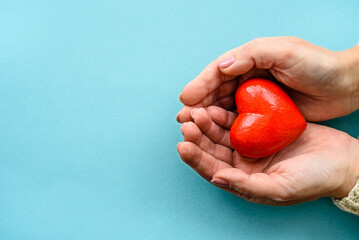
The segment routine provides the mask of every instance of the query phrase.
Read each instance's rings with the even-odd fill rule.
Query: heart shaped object
[[[290,98],[280,87],[271,81],[264,79],[257,78],[246,81],[238,87],[235,98],[239,114],[232,126],[230,132],[230,136],[231,144],[238,153],[244,156],[252,158],[262,158],[276,153],[294,141],[306,128],[306,121],[294,102]]]

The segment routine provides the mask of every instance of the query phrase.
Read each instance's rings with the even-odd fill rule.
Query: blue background
[[[329,198],[289,207],[275,207],[258,205],[244,201],[212,186],[203,180],[181,161],[176,150],[176,144],[183,139],[174,117],[181,107],[178,96],[185,84],[191,80],[211,61],[226,51],[257,37],[289,35],[297,36],[332,50],[344,50],[356,44],[359,39],[359,1],[291,1],[67,1],[0,1],[0,239],[262,239],[353,239],[359,237],[359,218],[341,211],[334,206]],[[354,136],[359,135],[358,126],[359,112],[350,116],[326,122],[330,126],[343,130]]]

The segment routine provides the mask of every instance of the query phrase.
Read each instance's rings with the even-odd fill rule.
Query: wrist
[[[330,195],[331,197],[339,199],[346,197],[356,184],[359,179],[359,140],[352,138],[352,142],[348,148],[347,161],[347,167],[346,171],[343,171],[344,175],[343,173],[342,179],[338,179],[340,182],[339,187],[334,191]]]
[[[350,108],[351,112],[353,112],[359,109],[359,44],[349,49],[344,51],[338,52],[339,58],[340,61],[343,69],[344,79],[347,83],[348,89],[348,94],[350,94]]]

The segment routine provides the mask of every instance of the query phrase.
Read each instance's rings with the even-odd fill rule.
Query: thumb
[[[261,69],[269,69],[275,67],[283,68],[287,68],[294,64],[294,45],[297,38],[289,37],[269,37],[267,38],[261,38],[255,39],[233,50],[234,55],[228,58],[222,60],[218,62],[218,66],[220,71],[226,75],[236,76],[244,74],[254,67]]]
[[[291,192],[286,188],[285,179],[281,176],[277,174],[270,175],[265,173],[258,173],[248,174],[243,171],[239,169],[233,168],[228,168],[217,171],[214,175],[211,182],[215,184],[219,181],[223,187],[223,182],[227,182],[230,188],[242,194],[249,195],[255,197],[268,198],[278,202],[289,201],[291,197]]]

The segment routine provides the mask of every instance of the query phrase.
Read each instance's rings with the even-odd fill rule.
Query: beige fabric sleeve
[[[359,216],[359,179],[353,189],[349,192],[348,196],[341,199],[333,199],[334,204],[342,210],[352,213]]]
[[[335,205],[340,208],[340,209],[359,216],[359,179],[353,189],[349,192],[348,196],[341,199],[332,199]],[[358,138],[359,140],[359,135]]]

